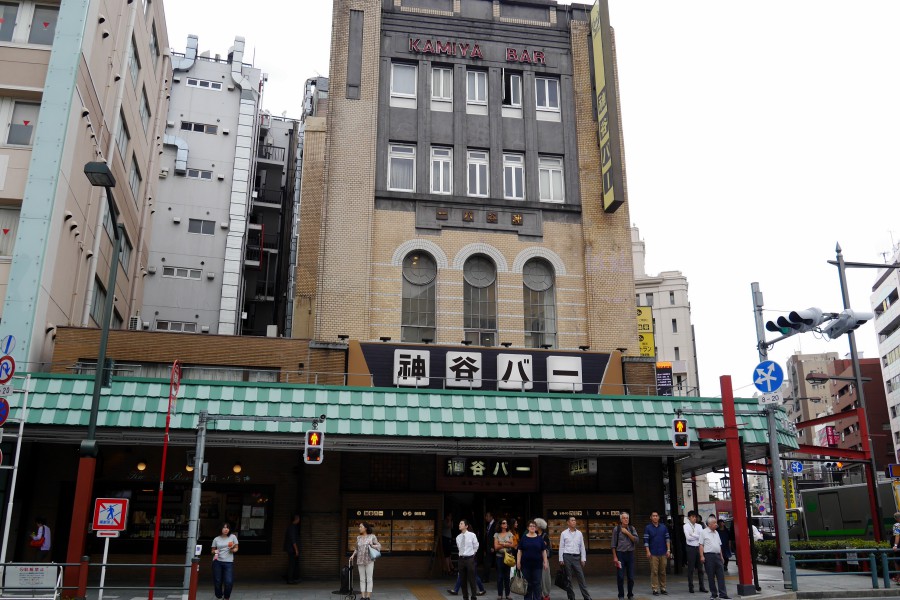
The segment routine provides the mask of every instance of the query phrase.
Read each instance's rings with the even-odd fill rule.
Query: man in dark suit
[[[481,547],[483,551],[484,572],[483,583],[489,582],[491,568],[496,565],[494,546],[494,542],[493,538],[496,531],[496,524],[493,516],[491,512],[486,512],[484,517],[485,523],[485,530],[483,540]]]

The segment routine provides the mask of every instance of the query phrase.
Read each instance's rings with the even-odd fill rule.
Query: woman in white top
[[[214,585],[214,592],[217,599],[229,600],[233,587],[233,575],[234,555],[238,550],[238,538],[230,532],[230,524],[226,522],[222,524],[221,534],[213,539],[211,546],[214,558],[212,566]]]
[[[370,598],[373,586],[373,580],[374,561],[371,557],[370,548],[374,548],[380,551],[381,546],[373,532],[371,525],[362,521],[359,525],[359,534],[357,538],[356,550],[353,553],[350,558],[351,563],[355,562],[358,568],[360,582],[361,598],[365,599]]]

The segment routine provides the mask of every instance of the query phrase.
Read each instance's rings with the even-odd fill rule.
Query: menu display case
[[[355,551],[359,522],[369,523],[382,547],[382,553],[389,553],[393,555],[419,555],[432,553],[435,547],[437,510],[389,509],[374,510],[356,509],[347,511],[347,540],[346,551],[348,555]]]
[[[586,551],[590,553],[611,553],[612,533],[619,521],[619,515],[621,511],[608,509],[552,509],[547,511],[548,530],[553,551],[558,551],[560,535],[568,526],[567,521],[570,516],[576,516],[576,528],[581,531],[585,540]]]

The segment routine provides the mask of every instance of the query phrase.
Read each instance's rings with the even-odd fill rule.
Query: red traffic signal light
[[[673,447],[678,448],[685,449],[690,447],[690,435],[688,421],[682,418],[675,418],[672,422],[672,439]]]
[[[311,430],[306,432],[304,454],[304,464],[322,464],[324,453],[324,432],[316,430]]]

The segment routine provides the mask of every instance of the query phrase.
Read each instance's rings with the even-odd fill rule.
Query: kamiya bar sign
[[[416,38],[410,38],[408,48],[410,52],[418,54],[428,54],[475,59],[484,59],[482,49],[478,43],[468,42],[445,41]],[[530,51],[526,48],[521,50],[511,47],[506,47],[506,62],[537,64],[546,65],[544,52],[536,50]]]

